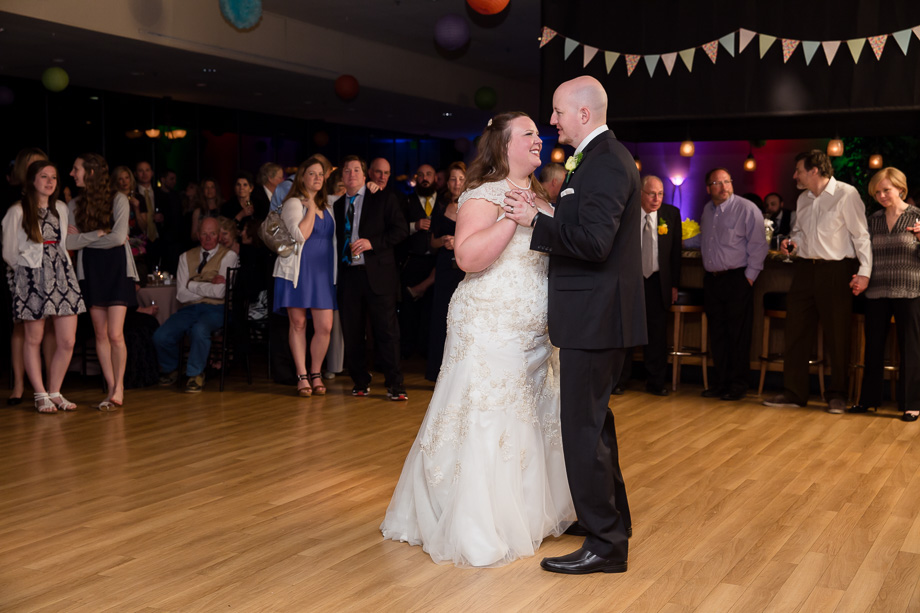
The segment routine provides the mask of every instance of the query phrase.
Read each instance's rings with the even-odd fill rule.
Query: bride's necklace
[[[528,186],[524,187],[518,185],[511,180],[510,177],[506,177],[506,181],[516,188],[526,191],[529,190],[532,184],[532,180],[528,184]]]

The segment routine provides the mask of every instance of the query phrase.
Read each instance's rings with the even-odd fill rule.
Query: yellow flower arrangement
[[[701,231],[699,223],[689,218],[682,221],[682,240],[686,240],[699,235]]]

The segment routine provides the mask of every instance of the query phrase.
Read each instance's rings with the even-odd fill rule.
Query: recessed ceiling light
[[[54,58],[52,61],[55,63],[64,63],[65,60],[62,58]]]
[[[202,88],[206,87],[207,85],[206,83],[200,82],[195,84],[197,85],[195,86]]]
[[[203,68],[202,71],[206,73],[216,73],[218,69],[214,68]]]
[[[452,117],[453,113],[451,112],[443,112],[442,115],[444,117]]]
[[[90,95],[89,100],[96,101],[100,100],[98,96],[91,96]]]

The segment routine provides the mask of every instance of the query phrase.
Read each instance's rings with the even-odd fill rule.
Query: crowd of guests
[[[155,315],[156,309],[137,309],[136,290],[153,270],[176,275],[179,310],[152,334],[161,385],[176,384],[183,338],[190,339],[184,374],[185,391],[198,392],[204,387],[212,334],[222,326],[228,270],[236,270],[247,301],[287,318],[287,359],[300,397],[325,394],[324,380],[347,369],[356,397],[370,394],[366,332],[373,336],[375,369],[383,373],[387,398],[407,400],[400,361],[416,355],[426,358],[425,378],[435,380],[440,370],[450,298],[464,276],[453,256],[453,240],[467,168],[459,161],[439,172],[430,164],[420,164],[406,193],[393,186],[389,161],[346,156],[336,168],[323,155],[313,155],[287,176],[279,164],[265,163],[256,175],[237,173],[231,197],[223,202],[217,181],[207,178],[176,191],[176,173],[166,169],[155,183],[149,162],[110,169],[105,159],[90,152],[75,159],[70,172],[78,192],[67,204],[59,200],[62,186],[57,167],[37,148],[21,151],[8,176],[16,198],[3,219],[3,256],[7,263],[12,315],[13,404],[21,399],[27,375],[39,413],[74,409],[60,391],[74,347],[78,315],[88,311],[107,394],[97,408],[111,411],[124,404],[126,363],[130,362],[124,334],[126,318]],[[770,247],[796,258],[792,286],[788,292],[783,393],[765,400],[767,406],[804,406],[809,398],[808,358],[821,322],[832,372],[825,399],[830,413],[864,412],[881,406],[886,330],[893,315],[901,358],[897,402],[907,421],[917,420],[920,399],[920,211],[908,197],[906,177],[896,168],[881,169],[869,182],[868,191],[883,209],[867,217],[857,189],[835,179],[828,156],[816,149],[797,156],[794,178],[801,192],[794,211],[785,207],[780,193],[735,195],[730,171],[719,167],[707,173],[704,187],[709,197],[701,219],[701,255],[705,272],[703,292],[714,370],[706,397],[732,401],[744,398],[748,389],[754,286]],[[647,392],[667,396],[667,316],[678,296],[681,262],[681,230],[679,209],[663,202],[663,181],[650,175],[643,177],[641,237],[649,343],[643,348]],[[866,349],[864,385],[856,406],[845,408],[852,299],[865,293]],[[277,213],[296,247],[288,257],[276,257],[260,243],[259,228],[270,212]],[[566,170],[553,162],[543,167],[539,181],[554,202],[565,184]],[[613,390],[621,395],[631,375],[629,359]],[[768,243],[763,220],[772,220],[774,243]]]
[[[110,168],[105,158],[93,153],[80,154],[70,169],[76,196],[68,198],[57,166],[39,149],[22,150],[9,170],[3,230],[3,255],[8,267],[9,302],[13,318],[12,351],[13,390],[8,403],[21,403],[26,376],[33,389],[36,410],[43,413],[73,410],[76,406],[60,394],[78,335],[78,316],[88,312],[107,395],[96,407],[108,412],[124,405],[126,368],[138,360],[129,353],[145,350],[125,342],[126,320],[157,315],[159,306],[138,308],[137,292],[151,276],[175,275],[179,310],[158,326],[154,323],[142,341],[154,356],[160,385],[177,384],[184,338],[189,338],[182,383],[188,393],[204,389],[212,337],[224,324],[224,300],[231,269],[250,312],[285,316],[289,352],[282,357],[291,365],[299,396],[324,395],[326,380],[347,369],[357,397],[369,395],[371,378],[365,353],[368,324],[374,341],[376,368],[384,373],[387,396],[394,400],[407,400],[399,361],[415,355],[429,358],[428,377],[438,377],[449,301],[463,274],[451,257],[458,199],[465,179],[465,166],[458,161],[441,173],[425,163],[419,168],[409,195],[391,185],[389,161],[378,157],[369,166],[357,156],[347,156],[338,169],[320,154],[308,159],[286,178],[282,166],[270,162],[260,167],[257,180],[244,170],[235,177],[232,197],[223,202],[217,181],[209,178],[189,183],[182,194],[176,190],[176,173],[166,169],[155,182],[152,166],[146,161]],[[259,230],[271,210],[277,213],[296,246],[292,256],[276,257],[260,243]]]

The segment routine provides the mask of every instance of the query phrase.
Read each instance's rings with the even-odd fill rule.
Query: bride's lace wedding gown
[[[532,230],[518,226],[511,240],[497,260],[481,273],[468,273],[455,292],[449,308],[444,358],[429,408],[408,455],[381,528],[384,537],[422,546],[435,562],[467,566],[497,566],[533,554],[545,536],[561,534],[575,518],[565,472],[559,421],[558,351],[551,346],[547,329],[547,256],[529,249]],[[480,197],[499,205],[510,187],[502,180],[481,186],[462,195],[459,202]]]

